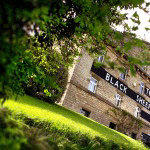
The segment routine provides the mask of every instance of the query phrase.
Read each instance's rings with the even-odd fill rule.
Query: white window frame
[[[141,68],[143,71],[147,71],[147,66],[142,66],[142,68]]]
[[[121,72],[120,75],[120,79],[122,80],[126,80],[126,78],[128,70],[126,68],[124,73]]]
[[[127,79],[126,78],[126,77],[125,73],[121,73],[120,75],[120,79],[123,80]]]
[[[97,61],[103,63],[104,59],[104,55],[101,55],[99,56]]]
[[[115,94],[115,102],[116,106],[120,107],[121,105],[121,100],[122,98],[120,94]]]
[[[136,107],[134,112],[134,116],[137,118],[141,117],[140,116],[141,109],[138,107]]]
[[[144,89],[145,85],[144,82],[141,82],[140,84],[140,88],[139,92],[140,94],[144,94]]]
[[[89,87],[88,85],[88,90],[94,93],[95,93],[97,85],[97,80],[95,78],[91,77],[90,80]]]

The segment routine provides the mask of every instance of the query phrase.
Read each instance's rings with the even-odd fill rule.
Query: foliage
[[[55,72],[53,73],[48,73],[49,76],[53,76],[53,79],[52,77],[50,78],[54,80],[48,80],[48,78],[45,78],[45,80],[47,81],[44,87],[43,84],[38,84],[35,80],[35,78],[30,78],[30,83],[28,84],[24,84],[25,93],[29,95],[43,100],[48,102],[53,103],[57,101],[58,102],[64,91],[66,87],[68,77],[68,73],[67,69],[62,66]]]
[[[51,132],[50,129],[48,133],[50,134],[49,139],[49,144],[52,145],[53,149],[56,150],[79,150],[78,145],[74,143],[74,141],[69,140],[68,137],[64,136],[65,135],[58,133],[60,132]]]
[[[107,114],[113,118],[117,123],[117,130],[127,135],[131,135],[132,132],[136,132],[135,133],[139,131],[142,127],[142,123],[141,120],[138,119],[134,117],[129,113],[124,110],[111,109],[107,111]]]
[[[10,150],[20,150],[22,144],[26,144],[26,138],[24,136],[23,132],[19,127],[17,123],[10,117],[10,112],[5,108],[0,108],[0,149],[3,150],[9,149]]]
[[[23,131],[25,136],[27,140],[27,143],[26,144],[22,144],[21,146],[21,150],[34,150],[32,149],[39,150],[53,150],[51,146],[51,145],[48,144],[48,136],[46,136],[44,132],[41,130],[37,128],[33,127],[29,128],[31,127],[24,127]]]
[[[0,6],[2,14],[2,16],[0,19],[1,32],[0,37],[0,42],[2,46],[0,52],[1,56],[0,69],[0,78],[1,82],[0,87],[0,97],[3,98],[3,102],[11,95],[14,93],[18,95],[19,94],[24,94],[24,90],[30,87],[31,80],[33,79],[36,86],[35,88],[39,88],[38,85],[40,85],[41,90],[40,92],[44,92],[45,97],[50,97],[55,96],[51,99],[54,101],[63,93],[64,87],[66,83],[60,84],[62,82],[66,79],[62,76],[61,69],[64,68],[66,70],[64,61],[62,61],[61,55],[57,52],[50,50],[43,46],[41,40],[41,45],[35,41],[37,37],[29,37],[25,36],[23,29],[27,23],[30,15],[29,11],[34,10],[35,6],[33,3],[25,0],[22,4],[16,1],[12,1],[6,0],[8,1],[1,2]],[[44,91],[47,91],[45,95]],[[55,83],[59,82],[59,84]],[[40,35],[39,40],[40,42]]]
[[[136,0],[121,1],[111,0],[106,1],[102,0],[80,0],[80,2],[76,0],[57,0],[59,1],[51,0],[38,0],[34,1],[28,0],[24,0],[20,2],[16,1],[6,0],[0,2],[0,11],[1,15],[0,20],[0,38],[1,48],[0,53],[1,57],[0,62],[0,79],[1,83],[0,90],[2,96],[9,91],[12,93],[23,94],[25,89],[30,85],[30,80],[33,79],[37,88],[41,87],[42,93],[46,91],[45,95],[49,97],[52,95],[57,95],[57,91],[62,94],[63,91],[54,75],[61,73],[57,70],[62,67],[66,68],[73,63],[75,57],[78,56],[81,48],[86,48],[89,53],[96,53],[101,54],[102,50],[106,51],[106,46],[110,45],[117,49],[118,46],[118,51],[123,55],[132,50],[132,47],[138,45],[139,47],[143,47],[143,43],[139,44],[137,43],[134,35],[128,33],[130,30],[128,25],[124,23],[125,32],[121,34],[113,30],[112,26],[122,24],[128,14],[122,14],[118,11],[118,7],[128,9],[139,7],[142,9],[143,0],[134,1]],[[134,13],[132,19],[133,23],[140,24],[138,13]],[[134,59],[130,59],[131,69],[135,63]],[[111,63],[107,61],[111,68],[114,68],[115,62]],[[137,62],[146,61],[144,56]],[[150,54],[145,50],[144,50],[145,54]],[[56,93],[53,94],[53,89],[55,89]],[[150,4],[146,3],[146,7]]]

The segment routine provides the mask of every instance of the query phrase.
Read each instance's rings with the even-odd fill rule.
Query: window
[[[111,122],[110,121],[109,128],[114,129],[116,129],[116,124],[115,124]]]
[[[142,142],[146,144],[146,145],[150,147],[150,135],[148,134],[146,134],[142,132],[142,136],[141,134],[142,138]]]
[[[101,62],[101,64],[104,60],[104,55],[102,55],[98,57],[98,62]]]
[[[144,82],[141,82],[140,87],[140,89],[139,93],[142,94],[144,93]]]
[[[138,107],[136,107],[134,112],[134,116],[137,118],[140,117],[140,108]]]
[[[83,108],[81,110],[80,108],[80,113],[87,117],[89,117],[90,114],[91,113]]]
[[[95,93],[96,88],[97,84],[97,80],[92,77],[90,79],[89,87],[88,85],[88,90],[94,93]]]
[[[117,107],[118,105],[118,108],[121,104],[121,95],[117,94],[115,96],[115,101]]]
[[[134,139],[136,139],[137,134],[136,134],[132,132],[131,137]]]
[[[141,69],[144,71],[147,71],[147,66],[143,66]]]
[[[127,73],[127,69],[126,70],[125,68],[123,73],[121,72],[120,74],[120,78],[121,80],[125,80],[126,78]]]

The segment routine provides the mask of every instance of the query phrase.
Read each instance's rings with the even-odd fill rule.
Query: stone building
[[[82,56],[78,58],[78,60],[70,70],[69,73],[68,85],[60,103],[64,106],[82,114],[88,117],[113,129],[117,128],[117,122],[105,112],[110,109],[113,108],[117,110],[125,110],[133,116],[141,120],[143,125],[142,129],[138,132],[133,132],[131,136],[137,139],[146,138],[150,139],[150,79],[150,68],[146,67],[140,67],[135,64],[136,72],[137,72],[135,77],[132,76],[129,69],[123,73],[118,70],[111,69],[105,68],[96,68],[93,64],[94,59],[83,49],[81,52]],[[125,58],[121,58],[118,54],[111,50],[111,48],[107,46],[107,55],[114,61],[119,59],[126,62]],[[106,57],[102,55],[98,57],[98,61],[102,62]]]

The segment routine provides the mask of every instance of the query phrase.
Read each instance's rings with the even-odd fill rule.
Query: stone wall
[[[84,49],[80,52],[82,53],[82,57],[80,57],[75,65],[69,81],[67,87],[66,91],[61,102],[62,105],[75,111],[80,113],[80,110],[83,108],[91,113],[89,117],[100,123],[105,124],[103,125],[109,126],[110,122],[116,123],[117,124],[112,118],[107,115],[106,116],[106,111],[110,109],[111,108],[119,108],[116,106],[115,99],[115,94],[119,93],[122,97],[121,104],[120,108],[127,111],[131,114],[134,115],[135,108],[138,107],[148,113],[150,113],[147,109],[143,107],[132,99],[116,88],[114,87],[109,83],[92,72],[91,73],[91,68],[94,59],[88,55],[88,54]],[[130,88],[137,93],[139,93],[140,83],[143,82],[150,88],[150,83],[146,80],[145,80],[138,74],[134,77],[130,74],[129,70],[127,75],[126,80],[122,81],[124,83]],[[98,82],[96,90],[95,94],[89,91],[88,92],[88,87],[90,80],[91,77],[94,77]],[[142,118],[138,118],[140,119],[144,122],[143,129],[139,132],[138,137],[139,138],[140,138],[140,134],[143,132],[147,134],[150,134],[150,123]],[[120,73],[118,70],[106,69],[109,73],[113,75],[115,78],[120,79]],[[107,53],[111,58],[113,61],[118,59],[118,56],[114,53],[112,51],[108,51]],[[145,95],[142,95],[146,100],[150,102],[150,98],[144,94]]]

